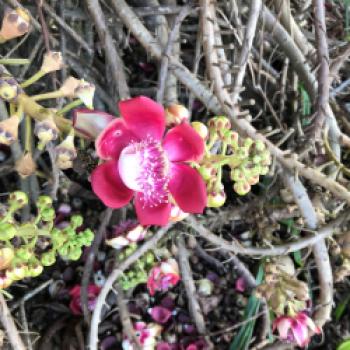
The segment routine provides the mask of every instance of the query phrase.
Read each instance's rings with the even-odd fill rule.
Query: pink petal
[[[177,164],[173,163],[171,167],[171,179],[169,183],[169,190],[175,200],[177,205],[186,213],[202,213],[207,203],[207,198],[206,187],[204,182],[198,171],[185,164]]]
[[[142,226],[151,225],[165,226],[169,221],[171,207],[170,203],[162,203],[154,207],[144,206],[143,201],[139,198],[142,198],[142,193],[137,193],[135,200],[135,207],[137,215],[139,221]]]
[[[121,151],[133,141],[138,141],[137,137],[127,128],[124,121],[120,118],[117,118],[109,124],[96,139],[95,146],[98,156],[103,159],[118,159]]]
[[[163,107],[148,97],[142,96],[119,102],[119,108],[122,116],[125,121],[128,128],[136,135],[140,138],[144,139],[150,136],[157,140],[161,139],[165,130],[165,113]]]
[[[244,278],[243,277],[239,277],[235,282],[235,287],[236,291],[241,292],[243,293],[246,289],[246,282]]]
[[[309,343],[310,339],[307,326],[297,321],[294,321],[293,323],[292,330],[294,338],[297,344],[302,347],[307,345]]]
[[[289,332],[291,329],[293,322],[293,320],[289,317],[281,316],[274,321],[273,326],[274,329],[277,328],[279,335],[282,340],[288,339]]]
[[[169,160],[173,162],[188,161],[197,161],[201,159],[204,153],[204,141],[196,131],[187,123],[183,123],[171,129],[166,135],[163,142],[163,147],[167,153]]]
[[[95,139],[107,126],[111,122],[115,119],[115,117],[107,113],[95,110],[83,109],[76,109],[73,113],[73,125],[74,129],[88,138]]]
[[[150,316],[151,314],[152,319],[158,323],[163,324],[167,323],[170,318],[171,318],[172,312],[165,308],[166,307],[159,306],[155,306],[149,310]]]
[[[117,170],[117,163],[113,160],[100,165],[92,172],[91,177],[91,182],[93,190],[96,194],[106,206],[113,208],[120,208],[124,206],[129,203],[133,195],[133,191],[132,191],[125,186],[121,180],[119,174]]]

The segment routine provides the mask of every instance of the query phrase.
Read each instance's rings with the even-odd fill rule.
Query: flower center
[[[150,137],[138,143],[132,143],[125,148],[121,152],[118,164],[119,173],[124,184],[129,188],[137,192],[142,193],[141,199],[144,206],[155,207],[162,203],[168,202],[169,165],[169,161],[159,141],[155,141]]]

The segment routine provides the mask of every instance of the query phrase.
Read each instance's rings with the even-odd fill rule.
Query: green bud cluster
[[[251,190],[251,186],[258,183],[260,175],[267,175],[271,161],[270,153],[263,142],[259,140],[254,141],[253,139],[240,137],[237,132],[232,131],[229,119],[223,116],[218,116],[209,120],[208,125],[209,135],[206,141],[206,154],[199,165],[198,170],[206,183],[208,196],[208,201],[207,206],[212,207],[220,207],[225,203],[226,197],[222,182],[222,168],[225,164],[230,167],[230,178],[234,183],[233,188],[236,193],[240,195],[245,195]]]
[[[93,232],[89,229],[79,232],[76,231],[83,225],[83,218],[79,215],[75,215],[71,217],[70,222],[65,228],[61,229],[54,227],[55,211],[52,205],[52,199],[47,196],[43,196],[39,197],[36,204],[37,208],[37,215],[33,220],[23,223],[18,223],[15,218],[16,212],[28,204],[28,199],[27,194],[17,191],[10,194],[8,199],[6,213],[0,220],[0,273],[2,277],[0,284],[0,289],[9,287],[14,281],[29,277],[36,277],[42,273],[44,266],[49,266],[55,263],[58,254],[65,259],[76,260],[80,258],[84,246],[90,246],[94,236]],[[46,242],[45,248],[39,247],[37,244],[39,237]],[[13,242],[13,238],[16,238],[16,242]]]
[[[135,262],[131,267],[131,268],[124,273],[119,280],[121,285],[124,290],[128,290],[135,287],[140,284],[147,283],[148,273],[154,265],[155,258],[152,252],[148,252]],[[135,251],[137,247],[137,243],[131,243],[125,250],[118,254],[117,260],[121,261],[128,257]]]

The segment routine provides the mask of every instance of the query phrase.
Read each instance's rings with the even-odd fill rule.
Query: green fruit
[[[13,238],[17,233],[17,231],[14,225],[9,223],[0,223],[0,240],[9,240]]]

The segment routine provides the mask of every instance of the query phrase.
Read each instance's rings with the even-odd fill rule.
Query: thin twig
[[[95,23],[98,34],[104,48],[105,48],[105,52],[115,86],[116,86],[118,91],[119,99],[126,99],[130,97],[129,87],[128,86],[123,63],[115,47],[115,44],[108,28],[106,24],[106,20],[101,7],[98,0],[85,0],[89,11]]]
[[[85,322],[89,324],[90,322],[90,312],[88,308],[88,287],[96,255],[101,242],[106,230],[106,228],[109,223],[113,213],[113,209],[107,208],[102,215],[102,219],[99,227],[95,236],[92,244],[89,250],[89,252],[85,262],[81,284],[81,304]]]
[[[18,332],[17,328],[10,312],[7,306],[7,304],[2,293],[0,293],[0,320],[6,332],[13,349],[18,350],[26,350],[26,348]]]

